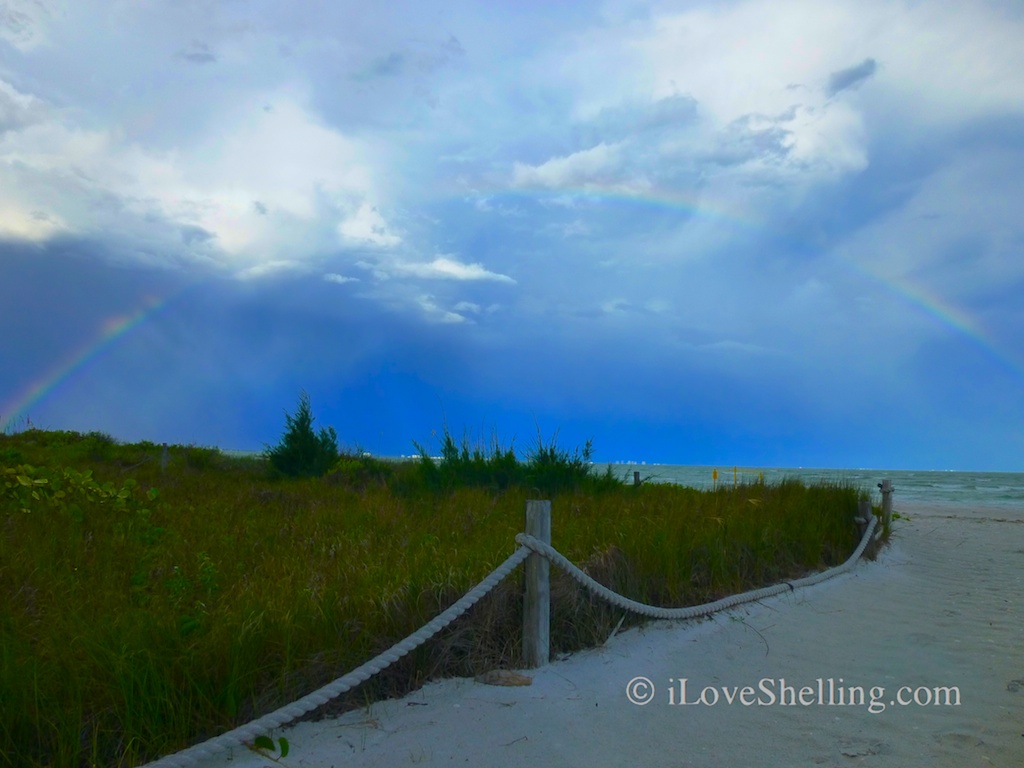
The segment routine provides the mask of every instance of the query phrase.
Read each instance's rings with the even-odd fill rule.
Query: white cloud
[[[349,277],[334,273],[328,273],[323,276],[326,281],[338,284],[344,284],[354,282],[359,282],[358,278]]]
[[[363,202],[353,214],[338,225],[338,232],[344,243],[346,241],[386,248],[390,248],[401,244],[402,238],[390,231],[387,223],[378,210],[368,203]]]
[[[236,272],[234,276],[238,279],[243,280],[248,280],[262,278],[274,274],[291,271],[303,271],[303,263],[292,260],[273,260],[261,263],[254,266],[242,269]]]
[[[0,78],[0,134],[10,130],[19,129],[31,124],[42,121],[47,115],[49,111],[42,100],[30,94],[22,93],[9,83]]]
[[[576,152],[564,157],[553,158],[539,165],[533,166],[518,162],[514,163],[512,182],[516,187],[543,187],[547,188],[584,187],[590,184],[601,184],[618,171],[620,163],[619,146],[601,143],[594,147]]]
[[[789,151],[788,157],[794,165],[815,168],[826,174],[839,175],[859,172],[868,166],[868,159],[864,123],[861,114],[840,101],[819,109],[797,109],[792,119],[781,124],[788,132],[783,142]]]
[[[417,303],[431,322],[446,324],[458,324],[469,322],[466,317],[453,311],[445,310],[438,306],[431,295],[422,295],[417,299]]]
[[[159,218],[176,225],[202,228],[213,236],[213,242],[228,264],[242,267],[295,258],[295,252],[313,254],[337,245],[330,235],[332,225],[348,240],[390,247],[400,242],[368,200],[376,198],[365,147],[321,123],[303,104],[297,90],[283,90],[230,101],[217,117],[217,130],[203,134],[198,140],[163,151],[128,142],[120,128],[88,129],[78,126],[70,111],[48,111],[43,101],[8,88],[0,88],[0,117],[21,126],[0,135],[0,186],[18,190],[18,208],[44,212],[52,225],[7,227],[35,240],[52,234],[57,226],[70,231],[108,234],[131,231],[130,218]],[[268,100],[275,105],[270,112],[260,106]]]
[[[467,264],[445,256],[440,256],[428,263],[409,263],[393,266],[394,271],[429,279],[443,279],[465,281],[493,281],[514,284],[515,280],[508,276],[487,270],[479,263]]]
[[[684,344],[683,346],[696,350],[727,355],[773,355],[778,354],[775,350],[761,345],[730,339],[700,344]]]
[[[626,312],[632,312],[634,309],[633,305],[628,300],[621,298],[615,298],[602,303],[601,309],[603,313],[610,315],[622,314]]]
[[[486,213],[496,213],[503,216],[513,216],[520,217],[526,215],[519,207],[513,206],[509,206],[498,203],[494,203],[491,199],[485,196],[475,198],[469,197],[464,200],[473,205],[478,211]]]
[[[4,237],[33,242],[41,242],[66,229],[66,224],[60,218],[46,212],[37,210],[29,211],[21,207],[18,202],[0,191],[0,237]]]
[[[881,17],[886,5],[876,3],[876,13],[861,21],[859,34],[874,34],[885,81],[886,103],[899,115],[909,115],[915,120],[930,120],[957,124],[984,114],[1024,113],[1024,79],[1020,74],[1024,69],[1024,19],[1018,11],[1012,14],[992,3],[903,3],[887,15],[884,24],[871,24],[872,19]]]
[[[50,0],[3,0],[0,4],[0,38],[6,41],[22,52],[28,52],[48,42],[47,27],[55,17],[63,15],[60,5]]]
[[[900,0],[745,0],[677,8],[662,6],[615,26],[587,28],[565,45],[561,57],[551,53],[543,65],[569,101],[568,110],[587,135],[604,136],[607,142],[536,165],[517,163],[512,175],[514,185],[556,188],[595,184],[643,194],[645,182],[659,188],[673,185],[666,172],[695,166],[705,182],[724,174],[756,184],[797,183],[803,189],[864,170],[868,162],[868,127],[906,131],[909,123],[924,126],[940,121],[955,127],[980,116],[1024,112],[1024,17],[991,3],[919,3]],[[644,105],[675,105],[653,135],[645,134]],[[836,89],[837,75],[863,73],[855,88]],[[621,129],[612,145],[607,143],[609,118]]]

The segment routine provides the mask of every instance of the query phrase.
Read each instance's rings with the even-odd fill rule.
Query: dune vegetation
[[[190,745],[273,710],[349,671],[412,632],[453,602],[514,551],[527,498],[552,499],[553,545],[601,582],[630,598],[666,607],[695,604],[841,563],[858,543],[854,519],[864,491],[843,484],[756,483],[705,491],[665,484],[628,485],[591,465],[591,445],[570,452],[539,440],[521,459],[512,446],[473,446],[444,430],[438,457],[398,462],[337,450],[332,430],[314,434],[307,400],[289,420],[282,442],[261,457],[233,458],[209,447],[120,444],[109,436],[33,429],[0,436],[0,766],[134,766]],[[521,568],[468,612],[425,646],[311,716],[322,716],[409,691],[432,678],[521,665]],[[624,617],[552,569],[552,655],[602,643]]]

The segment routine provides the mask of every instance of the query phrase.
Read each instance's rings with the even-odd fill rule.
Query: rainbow
[[[520,199],[532,202],[543,201],[575,200],[582,205],[606,204],[637,205],[681,212],[689,216],[722,223],[750,234],[762,233],[766,228],[763,220],[724,204],[706,201],[698,192],[687,194],[651,188],[639,190],[596,184],[578,188],[507,188],[454,192],[452,197],[463,202]],[[166,307],[174,297],[181,294],[180,290],[164,298],[149,297],[132,315],[110,317],[102,325],[97,337],[65,357],[44,374],[29,384],[0,409],[0,418],[6,416],[3,429],[12,428],[16,419],[27,416],[28,410],[42,401],[103,352]],[[941,325],[966,338],[1015,375],[1024,378],[1024,364],[1004,349],[980,321],[923,287],[904,278],[891,276],[855,263],[849,259],[843,259],[845,266],[877,283],[902,301],[925,313]]]
[[[846,264],[854,271],[880,285],[892,294],[922,311],[942,325],[956,332],[978,346],[991,358],[1014,375],[1024,378],[1024,363],[1017,359],[997,342],[993,333],[978,320],[946,300],[934,294],[921,285],[899,277],[888,275],[847,260]]]
[[[484,191],[474,190],[469,194],[462,195],[463,200],[519,199],[532,202],[547,201],[552,205],[561,201],[571,210],[573,202],[582,206],[609,203],[623,205],[634,205],[677,212],[709,220],[724,222],[735,228],[750,232],[763,230],[763,222],[753,216],[736,211],[735,206],[710,202],[698,190],[688,193],[651,187],[641,189],[603,184],[594,184],[581,187],[540,188],[534,187],[519,187],[492,189]]]
[[[599,183],[581,187],[537,188],[528,187],[495,189],[482,192],[475,189],[471,195],[463,195],[463,200],[521,198],[536,201],[578,200],[583,204],[627,204],[679,211],[687,215],[724,223],[747,233],[762,233],[766,228],[766,221],[748,213],[735,210],[734,206],[708,201],[698,192],[687,194],[652,188],[636,190]],[[1002,347],[980,321],[920,285],[903,278],[891,276],[858,264],[848,258],[843,258],[844,266],[880,285],[891,294],[926,314],[943,326],[966,338],[978,346],[1003,367],[1018,377],[1024,378],[1024,363]]]
[[[16,420],[23,417],[27,419],[29,409],[38,404],[72,376],[83,369],[107,349],[168,305],[170,301],[178,292],[162,299],[151,296],[145,298],[140,308],[132,314],[111,316],[102,323],[98,336],[70,353],[18,393],[7,403],[0,408],[0,416],[6,415],[2,430],[6,431],[14,428]]]

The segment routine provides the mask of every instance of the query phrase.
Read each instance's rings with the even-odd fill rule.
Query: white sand
[[[1004,766],[1024,766],[1024,620],[1020,609],[1024,564],[1024,514],[905,508],[912,520],[899,522],[892,546],[878,559],[824,584],[721,614],[706,622],[658,623],[617,635],[607,645],[533,671],[529,687],[495,687],[460,678],[432,684],[402,700],[380,703],[334,720],[302,724],[282,732],[292,748],[283,765],[310,768],[423,765],[520,766],[894,766]],[[867,706],[727,704],[723,696],[716,705],[670,706],[667,686],[686,677],[688,702],[697,700],[704,686],[754,688],[748,699],[768,701],[758,682],[780,696],[783,684],[814,689],[805,699],[816,700],[819,677],[827,703],[830,677],[836,689],[862,686],[870,702],[872,686],[882,686],[884,711],[872,714]],[[891,704],[900,686],[958,686],[960,706],[898,706]],[[243,747],[202,764],[202,768],[254,768],[273,764]],[[644,707],[627,700],[627,682],[643,674],[655,684],[656,696]]]

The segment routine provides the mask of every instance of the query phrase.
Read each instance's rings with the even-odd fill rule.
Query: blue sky
[[[568,448],[593,438],[597,459],[700,464],[1024,471],[1024,7],[1015,2],[771,1],[645,3],[339,2],[8,0],[0,10],[0,421],[55,429],[102,430],[117,437],[252,449],[276,442],[302,388],[309,392],[318,423],[335,427],[343,444],[391,455],[408,453],[443,426],[528,447],[539,431]]]

